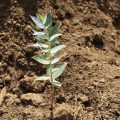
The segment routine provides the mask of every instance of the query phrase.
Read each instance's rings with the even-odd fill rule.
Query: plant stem
[[[50,52],[51,46],[51,42],[49,42],[49,53],[50,57],[49,55],[50,59],[50,71],[51,85],[51,92],[52,90],[51,99],[51,106],[50,110],[51,108],[51,113],[50,120],[53,120],[53,116],[54,102],[54,87],[52,83],[53,83],[52,70],[52,63],[51,65],[52,57]]]
[[[52,92],[51,101],[51,116],[50,120],[53,120],[53,114],[54,102],[54,87],[52,83],[51,88]]]
[[[50,109],[51,111],[50,116],[50,120],[54,120],[53,119],[54,114],[53,116],[54,103],[54,87],[52,83],[53,83],[52,70],[52,66],[51,61],[52,61],[51,48],[51,43],[52,42],[48,41],[49,47],[49,52],[48,52],[50,60],[50,65],[49,63],[50,67],[49,66],[50,70],[49,73],[50,71],[50,78],[51,82],[50,80],[51,84],[51,92],[52,90],[51,99],[51,105]],[[45,34],[46,32],[48,39],[49,37],[47,30],[45,28]]]
[[[52,90],[51,99],[51,116],[50,120],[53,120],[53,114],[54,102],[54,88],[53,84],[51,84],[51,92]],[[50,62],[50,71],[51,83],[54,83],[53,82],[52,71],[52,67]]]

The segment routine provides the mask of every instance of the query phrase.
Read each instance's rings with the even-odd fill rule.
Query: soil
[[[36,40],[31,31],[34,25],[29,15],[34,15],[37,13],[44,13],[51,11],[53,15],[53,19],[56,21],[62,21],[62,26],[60,32],[63,34],[59,41],[67,46],[65,50],[67,55],[63,61],[68,62],[68,66],[63,74],[59,79],[62,83],[62,88],[55,88],[55,99],[54,120],[120,120],[120,0],[110,0],[112,1],[104,0],[63,0],[50,0],[52,1],[44,0],[0,0],[0,70],[0,120],[49,120],[50,116],[50,112],[49,107],[50,106],[51,86],[49,83],[41,82],[33,82],[32,78],[36,75],[40,75],[44,74],[45,70],[43,66],[34,61],[31,57],[39,50],[30,46],[30,45],[36,42]]]

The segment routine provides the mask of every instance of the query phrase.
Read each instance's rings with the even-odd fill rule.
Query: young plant
[[[45,15],[37,15],[37,17],[31,16],[32,19],[36,25],[36,27],[37,28],[33,29],[33,35],[37,36],[37,43],[34,44],[34,46],[39,47],[41,49],[42,53],[41,55],[36,55],[32,57],[33,59],[42,64],[46,67],[46,74],[42,76],[37,76],[35,77],[35,81],[41,80],[44,81],[49,81],[51,84],[52,95],[51,102],[51,120],[53,119],[53,108],[54,101],[53,103],[54,95],[54,85],[60,87],[61,87],[61,84],[57,79],[63,72],[67,64],[66,62],[63,63],[57,66],[56,63],[57,63],[63,58],[65,54],[57,55],[57,54],[61,49],[67,47],[64,45],[57,45],[56,42],[58,37],[62,35],[58,32],[58,31],[61,25],[61,23],[57,23],[53,25],[53,22],[51,13],[50,12]]]

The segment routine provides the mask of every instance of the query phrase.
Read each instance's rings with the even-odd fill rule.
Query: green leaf
[[[52,85],[53,84],[57,86],[60,87],[63,85],[61,83],[53,79],[53,81],[50,81]]]
[[[53,20],[47,27],[46,25],[46,29],[49,34],[52,29],[52,26]]]
[[[36,38],[41,41],[46,40],[50,39],[46,36],[44,35],[37,35],[36,33]]]
[[[38,15],[38,17],[42,22],[42,24],[45,18],[45,15]]]
[[[45,53],[49,52],[48,46],[49,47],[47,44],[38,42],[36,43],[32,46],[39,47],[43,52],[47,52]]]
[[[38,37],[42,38],[40,39],[48,40],[49,38],[43,35]]]
[[[58,78],[63,72],[67,64],[68,63],[64,63],[58,66],[58,67],[53,69],[52,72],[53,79],[54,78]]]
[[[40,29],[44,29],[44,25],[42,23],[37,17],[31,16],[30,15],[31,18],[34,22]]]
[[[46,25],[46,29],[48,32],[49,33],[51,29],[52,25],[53,20],[47,27]]]
[[[50,41],[51,41],[62,35],[63,34],[54,34],[54,35],[50,37]]]
[[[38,47],[42,49],[42,48],[46,49],[44,48],[48,48],[48,45],[47,45],[43,43],[38,42],[36,43],[32,46]]]
[[[51,54],[54,54],[63,48],[67,47],[64,45],[60,45],[58,46],[57,46],[51,49]]]
[[[43,52],[48,53],[49,51],[49,49],[43,49],[41,48]]]
[[[42,23],[44,23],[46,27],[50,24],[52,23],[52,14],[49,12],[48,12],[44,19],[44,22]]]
[[[61,25],[61,23],[57,23],[52,27],[51,25],[51,29],[49,31],[49,37],[54,36],[52,35],[57,34],[59,29]]]
[[[37,43],[43,48],[47,48],[45,49],[49,48],[49,45],[47,43],[43,43],[39,41]]]
[[[44,65],[49,64],[50,64],[50,60],[43,56],[36,55],[32,57],[33,59],[42,64],[46,64]]]
[[[47,40],[45,39],[43,39],[38,36],[36,36],[37,42],[40,43],[38,42],[43,43],[47,44],[46,43]]]
[[[65,56],[65,54],[61,54],[63,55],[60,55],[52,60],[51,63],[52,64],[54,64],[58,62],[61,58]]]
[[[31,30],[34,32],[33,35],[42,36],[46,33],[35,31],[36,30]]]
[[[37,76],[36,76],[34,80],[36,81],[40,80],[43,81],[50,80],[50,77],[48,76],[39,76],[41,77]]]

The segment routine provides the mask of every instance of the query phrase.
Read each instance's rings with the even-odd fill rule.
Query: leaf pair
[[[55,80],[57,78],[62,74],[67,64],[68,63],[64,63],[60,65],[56,68],[52,69],[52,73],[53,81],[54,84],[60,87],[61,85],[61,83]],[[52,81],[51,80],[50,76],[44,75],[46,76],[37,77],[39,76],[35,77],[36,82],[37,81],[40,80],[44,81],[48,80]]]
[[[32,58],[38,62],[45,65],[54,64],[58,62],[63,56],[64,58],[64,54],[59,55],[58,57],[54,58],[51,60],[50,61],[49,57],[42,56],[38,55],[33,56]]]

